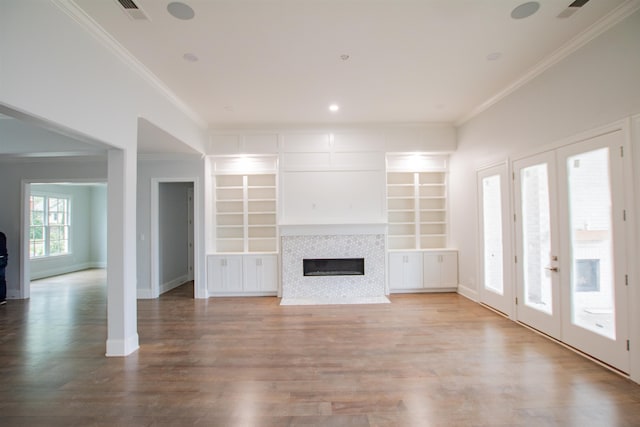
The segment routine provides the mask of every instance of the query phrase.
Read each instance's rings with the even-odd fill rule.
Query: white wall
[[[7,269],[8,298],[18,298],[24,296],[19,293],[20,276],[19,278],[21,241],[20,224],[21,226],[22,182],[65,181],[103,181],[107,179],[106,159],[77,159],[15,160],[0,162],[2,185],[0,185],[0,199],[2,203],[0,210],[0,227],[7,235],[10,263]]]
[[[640,44],[640,13],[636,13],[620,24],[594,40],[511,95],[483,113],[458,128],[458,149],[451,158],[450,204],[451,208],[451,224],[453,244],[459,248],[460,280],[463,285],[476,290],[476,267],[477,211],[475,173],[478,167],[557,141],[570,136],[629,116],[640,111]]]
[[[0,4],[0,55],[3,65],[0,69],[0,104],[4,104],[77,131],[117,147],[135,147],[138,117],[143,117],[153,123],[161,123],[164,130],[202,153],[207,141],[205,128],[196,122],[151,83],[133,70],[110,48],[86,31],[81,18],[67,13],[56,5],[70,2],[31,0],[3,0]]]
[[[477,228],[476,171],[480,166],[506,159],[564,139],[582,132],[626,118],[640,111],[640,11],[590,42],[509,96],[458,128],[458,149],[451,158],[450,181],[450,199],[452,243],[459,251],[459,269],[461,286],[470,294],[477,292]],[[640,165],[636,164],[634,170],[639,171]],[[635,312],[640,308],[637,303]]]
[[[153,298],[157,296],[152,282],[153,254],[152,244],[154,240],[152,228],[152,215],[157,214],[157,208],[152,209],[152,188],[155,184],[157,190],[159,185],[164,182],[196,182],[194,189],[195,241],[195,252],[194,279],[198,288],[196,292],[201,298],[206,290],[204,235],[205,226],[204,219],[204,160],[197,156],[183,156],[163,157],[151,156],[139,159],[138,168],[137,211],[137,292],[139,298]]]
[[[455,128],[447,124],[406,124],[402,125],[336,126],[262,129],[230,131],[213,135],[209,152],[222,155],[279,154],[279,223],[284,224],[381,223],[386,221],[385,204],[385,152],[434,152],[446,153],[456,149]]]
[[[106,249],[102,249],[102,254],[93,248],[106,247],[106,241],[98,241],[102,236],[106,236],[106,219],[104,214],[100,215],[100,206],[106,210],[106,191],[101,191],[102,200],[94,194],[94,189],[104,188],[104,184],[99,187],[89,184],[68,185],[64,184],[31,184],[31,194],[41,194],[60,195],[70,198],[71,209],[70,214],[71,219],[70,236],[70,254],[52,257],[30,259],[30,275],[32,280],[45,277],[91,268],[104,267],[106,263]],[[100,203],[94,207],[94,202]],[[102,255],[102,259],[95,257]]]

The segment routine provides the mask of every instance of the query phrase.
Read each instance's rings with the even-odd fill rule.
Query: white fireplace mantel
[[[326,224],[279,224],[280,236],[289,236],[340,235],[370,235],[387,234],[387,223],[330,223]]]

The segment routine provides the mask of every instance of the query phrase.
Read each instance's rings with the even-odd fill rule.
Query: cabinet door
[[[211,256],[208,263],[209,273],[208,287],[209,291],[216,293],[235,293],[243,291],[243,285],[242,256]]]
[[[393,253],[389,254],[389,284],[391,289],[422,289],[422,264],[421,253],[417,252],[407,252],[405,253]]]
[[[441,287],[458,287],[458,269],[457,252],[445,252],[440,255],[441,257]]]
[[[443,252],[425,252],[423,259],[423,282],[425,288],[448,288],[457,287],[458,283],[457,262],[457,252],[451,251]]]
[[[244,292],[277,292],[277,257],[274,255],[250,255],[244,257],[243,267],[244,275]]]
[[[441,253],[437,252],[425,252],[423,255],[423,284],[425,288],[438,288],[442,287],[441,280]]]

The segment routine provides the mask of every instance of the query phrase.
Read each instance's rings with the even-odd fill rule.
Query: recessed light
[[[332,112],[337,112],[339,109],[340,108],[339,105],[335,104],[331,104],[329,107],[329,110]]]
[[[194,18],[195,14],[194,10],[186,4],[181,2],[172,2],[167,5],[167,11],[174,17],[181,20],[189,20]]]
[[[346,61],[351,57],[347,54],[342,54],[341,56],[340,54],[340,59],[344,61]]]
[[[195,54],[191,53],[186,53],[183,55],[183,59],[189,62],[197,62],[199,59]]]
[[[499,52],[493,52],[489,54],[488,54],[486,58],[489,61],[495,61],[501,58],[502,54]]]
[[[528,17],[536,13],[540,7],[540,3],[536,1],[531,1],[522,4],[513,9],[510,16],[514,19],[523,19]]]

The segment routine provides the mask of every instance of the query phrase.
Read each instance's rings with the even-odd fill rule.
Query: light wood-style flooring
[[[154,300],[138,301],[139,352],[125,358],[105,358],[106,296],[103,270],[91,270],[33,283],[30,300],[10,300],[0,311],[0,426],[516,426],[640,426],[640,386],[456,294],[391,295],[391,305],[279,306],[277,298],[224,298],[193,300],[192,285],[185,285]]]

